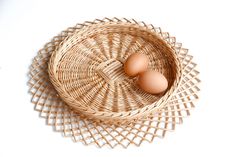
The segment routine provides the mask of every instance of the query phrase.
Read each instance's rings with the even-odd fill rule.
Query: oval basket
[[[71,107],[78,112],[90,118],[107,122],[122,122],[145,117],[164,107],[167,102],[180,84],[182,69],[180,61],[170,39],[159,29],[143,23],[139,23],[134,20],[130,21],[126,20],[112,19],[114,20],[92,22],[88,25],[81,25],[81,29],[70,35],[62,41],[57,49],[53,52],[49,62],[49,75],[51,81],[61,98]],[[136,84],[136,78],[126,76],[123,70],[123,64],[128,56],[134,53],[142,53],[147,55],[150,61],[149,65],[149,69],[159,71],[167,78],[169,85],[166,92],[156,95],[149,94],[140,89]]]

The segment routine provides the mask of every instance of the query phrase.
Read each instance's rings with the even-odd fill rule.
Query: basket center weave
[[[116,82],[121,82],[126,76],[123,69],[123,63],[120,61],[116,59],[110,59],[108,60],[104,62],[103,62],[97,66],[97,73],[109,84],[113,84],[114,82],[118,83]]]

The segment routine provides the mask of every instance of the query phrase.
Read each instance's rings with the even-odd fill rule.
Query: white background
[[[54,0],[0,0],[0,120],[0,157],[17,156],[33,156],[37,157],[48,156],[90,156],[94,157],[115,156],[119,157],[130,156],[179,156],[183,157],[214,156],[223,156],[230,157],[235,156],[235,112],[235,77],[234,73],[235,63],[235,5],[232,0],[206,0],[198,0],[194,1],[184,0],[176,1],[140,0],[142,1],[120,0],[115,1],[109,0],[77,0],[72,1],[68,0],[64,1]],[[176,37],[178,42],[182,42],[184,47],[189,48],[189,53],[193,55],[196,62],[201,73],[199,78],[202,80],[200,98],[190,117],[185,119],[183,125],[177,126],[176,131],[168,133],[164,139],[156,139],[153,144],[144,143],[139,147],[132,146],[127,149],[118,148],[114,149],[105,148],[99,149],[94,146],[85,146],[80,143],[73,143],[71,139],[62,137],[60,133],[53,132],[52,127],[45,125],[45,120],[38,117],[38,113],[33,110],[33,106],[30,102],[30,95],[27,93],[28,87],[26,83],[28,79],[26,75],[32,59],[40,48],[54,36],[62,30],[79,22],[106,17],[121,17],[132,18],[159,26],[165,31]]]

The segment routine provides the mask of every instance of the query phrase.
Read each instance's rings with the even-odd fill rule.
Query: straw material
[[[198,78],[199,71],[195,70],[196,64],[192,62],[192,56],[188,55],[188,50],[183,48],[181,44],[176,42],[174,37],[170,37],[168,33],[163,33],[160,28],[156,28],[134,20],[120,19],[115,18],[111,19],[106,18],[102,20],[96,20],[92,22],[86,22],[69,28],[54,38],[41,49],[35,58],[30,69],[30,79],[29,83],[32,96],[32,101],[35,105],[35,109],[40,112],[41,116],[46,118],[48,124],[54,126],[55,130],[63,132],[65,136],[73,137],[74,141],[80,141],[86,144],[94,143],[99,147],[107,145],[113,148],[118,145],[122,146],[126,148],[131,144],[139,145],[144,141],[152,142],[155,137],[164,137],[166,132],[174,130],[176,124],[182,123],[184,117],[190,115],[189,110],[194,107],[194,101],[198,98],[197,93],[199,89],[197,86],[200,81]],[[168,80],[170,85],[166,92],[160,95],[151,95],[143,92],[135,86],[135,79],[130,78],[125,75],[122,70],[123,63],[129,55],[137,52],[147,54],[150,59],[150,68],[162,72]]]

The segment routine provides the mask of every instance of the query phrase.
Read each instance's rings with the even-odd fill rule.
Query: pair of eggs
[[[168,86],[168,82],[166,78],[160,73],[156,71],[148,70],[148,66],[149,60],[147,56],[143,54],[139,53],[135,53],[129,56],[124,64],[124,70],[127,75],[133,77],[138,76],[138,80],[137,82],[138,86],[146,92],[150,93],[151,94],[158,94],[166,90]]]

